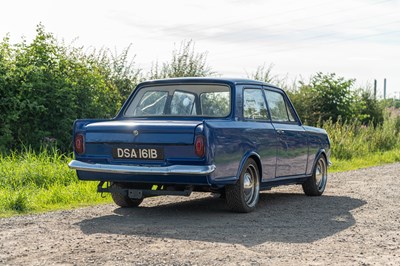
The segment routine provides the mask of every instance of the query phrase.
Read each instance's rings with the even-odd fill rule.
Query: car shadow
[[[252,246],[268,242],[310,243],[333,235],[357,223],[350,211],[367,203],[363,200],[342,196],[307,197],[302,194],[274,193],[261,193],[258,207],[255,212],[244,214],[231,212],[226,208],[225,201],[221,199],[210,197],[150,207],[143,207],[131,209],[119,208],[115,209],[114,214],[84,220],[78,223],[83,233],[90,235],[98,233],[106,234],[133,235],[139,236],[228,243]]]

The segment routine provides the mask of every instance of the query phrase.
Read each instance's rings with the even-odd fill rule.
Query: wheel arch
[[[313,166],[315,166],[316,162],[317,164],[318,159],[321,155],[323,156],[328,166],[329,162],[328,161],[328,157],[325,149],[320,149],[318,153],[317,153],[313,163]]]
[[[242,157],[242,159],[240,162],[236,177],[237,181],[238,179],[239,181],[240,175],[247,160],[251,158],[252,159],[254,160],[258,168],[260,183],[262,179],[262,167],[260,155],[254,151],[252,151],[247,153]]]
[[[311,176],[316,164],[319,157],[322,154],[327,163],[327,165],[330,165],[329,158],[329,156],[324,148],[319,148],[316,153],[313,152],[308,155],[307,166],[306,174],[307,176]]]
[[[313,165],[313,167],[310,175],[302,184],[303,189],[304,193],[308,196],[321,196],[325,190],[326,185],[327,183],[328,173],[327,171],[329,163],[328,158],[329,158],[325,151],[326,150],[321,149],[316,155]],[[321,171],[319,164],[322,159],[324,161],[323,166],[323,171]],[[318,178],[317,175],[322,175]],[[317,172],[318,167],[319,167],[319,171]]]

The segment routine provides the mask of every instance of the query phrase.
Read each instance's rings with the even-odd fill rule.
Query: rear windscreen
[[[148,87],[140,88],[133,99],[128,106],[124,114],[125,117],[137,117],[160,116],[195,116],[218,117],[225,117],[230,114],[231,104],[231,91],[229,86],[223,85],[196,85],[171,85]]]

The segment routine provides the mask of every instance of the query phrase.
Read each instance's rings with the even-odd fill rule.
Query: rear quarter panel
[[[241,165],[249,156],[254,155],[260,160],[263,181],[275,177],[276,152],[277,146],[275,132],[271,124],[254,122],[228,121],[205,121],[205,135],[207,135],[209,164],[216,164],[216,169],[209,183],[231,183],[237,179],[240,173]]]
[[[324,153],[327,157],[328,162],[329,162],[330,156],[330,141],[327,133],[324,129],[308,126],[303,126],[308,136],[309,149],[309,153],[307,167],[307,173],[309,176],[312,172],[312,171],[316,158],[320,153]]]

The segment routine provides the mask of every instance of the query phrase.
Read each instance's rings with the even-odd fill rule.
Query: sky
[[[207,52],[207,63],[221,76],[238,77],[247,77],[256,71],[257,67],[273,65],[272,73],[290,82],[301,80],[308,81],[311,76],[317,72],[334,73],[347,79],[356,79],[358,86],[372,85],[376,78],[378,86],[378,96],[383,96],[383,79],[387,78],[387,97],[400,98],[400,0],[304,0],[300,1],[278,0],[207,0],[196,1],[172,0],[165,1],[145,0],[140,1],[128,0],[99,1],[85,0],[54,1],[40,0],[15,0],[3,2],[0,6],[0,38],[9,33],[12,42],[18,43],[23,35],[29,42],[35,35],[36,24],[42,23],[47,31],[52,33],[59,39],[76,46],[99,48],[106,47],[119,52],[131,45],[130,51],[138,67],[147,72],[154,61],[163,62],[169,60],[173,49],[178,49],[182,41],[192,40],[195,45],[195,51],[200,53]]]

